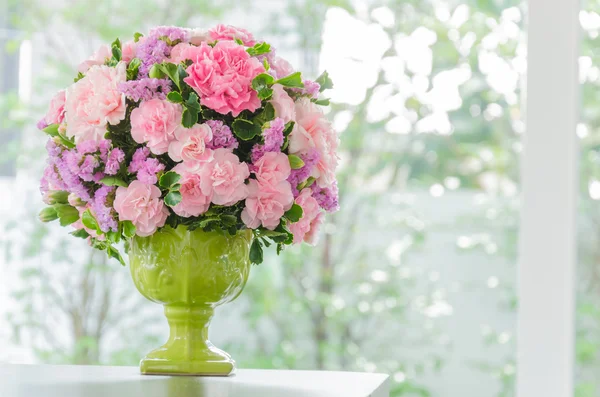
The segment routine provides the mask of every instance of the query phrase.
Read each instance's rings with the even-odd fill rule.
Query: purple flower
[[[136,57],[140,59],[141,63],[138,74],[138,79],[148,77],[148,72],[155,63],[160,63],[170,56],[171,48],[169,44],[173,44],[178,41],[188,42],[191,35],[188,30],[176,27],[162,26],[151,30],[148,36],[137,46]],[[166,39],[170,42],[168,43],[164,40]]]
[[[161,171],[166,167],[158,161],[158,159],[149,157],[150,152],[147,147],[143,147],[137,149],[128,168],[129,173],[137,173],[137,179],[144,184],[156,184],[157,180],[158,180],[156,174]]]
[[[166,98],[166,94],[171,91],[171,84],[169,79],[141,78],[143,79],[124,82],[119,85],[119,90],[125,94],[129,98],[134,101],[147,100],[155,98],[164,100]]]
[[[205,122],[211,129],[213,137],[211,142],[206,146],[210,149],[216,149],[220,148],[235,149],[239,147],[239,143],[232,133],[231,129],[220,120],[208,120]]]
[[[316,183],[311,186],[313,192],[312,197],[317,201],[321,208],[328,212],[334,212],[339,210],[339,190],[336,181],[331,187],[325,188],[320,188]]]
[[[79,176],[83,181],[89,182],[94,180],[94,171],[99,165],[98,159],[92,155],[86,155],[83,160],[83,161],[79,167]]]
[[[97,151],[98,149],[98,144],[96,141],[90,140],[86,140],[88,141],[84,141],[77,144],[77,151],[82,154],[92,153]]]
[[[111,150],[106,161],[105,170],[104,168],[104,173],[108,175],[115,175],[118,171],[120,167],[121,162],[123,161],[125,156],[123,151],[119,148],[115,148]]]
[[[310,96],[312,98],[317,99],[319,95],[320,89],[320,84],[314,81],[310,80],[304,80],[303,83],[304,83],[304,87],[302,90],[302,94]]]
[[[293,169],[290,174],[287,180],[291,184],[294,197],[297,197],[299,193],[297,186],[302,182],[306,181],[311,174],[314,167],[318,162],[320,158],[320,156],[317,150],[313,148],[313,150],[299,157],[304,161],[304,166],[298,169]]]
[[[104,185],[97,190],[96,191],[91,206],[100,227],[103,232],[107,232],[111,230],[116,232],[118,229],[118,224],[113,214],[111,206],[107,205],[107,196],[115,190],[115,187]]]
[[[280,151],[282,144],[283,146],[284,140],[283,131],[285,127],[285,123],[284,120],[278,117],[271,121],[269,128],[265,129],[263,133],[264,141],[265,142],[264,147],[264,152],[275,152]]]
[[[40,130],[42,130],[48,126],[48,124],[45,119],[45,117],[41,119],[40,119],[37,124],[37,128]]]

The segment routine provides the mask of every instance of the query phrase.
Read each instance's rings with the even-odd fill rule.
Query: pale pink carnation
[[[274,56],[270,61],[270,68],[269,72],[275,75],[276,78],[282,78],[290,75],[294,73],[294,69],[290,63],[286,60],[278,56]]]
[[[114,201],[114,207],[119,216],[120,221],[130,220],[136,228],[136,235],[143,237],[150,236],[160,227],[164,225],[169,214],[168,210],[160,198],[161,192],[159,188],[153,185],[148,185],[136,180],[127,187],[118,187]]]
[[[205,29],[198,28],[191,30],[190,43],[197,46],[201,44],[203,42],[208,42],[210,39],[210,33]]]
[[[131,114],[131,133],[134,140],[138,143],[146,143],[152,153],[159,155],[167,152],[170,144],[175,138],[175,130],[181,125],[182,109],[181,105],[155,98],[148,101],[143,101],[138,108],[134,109]]]
[[[276,185],[282,181],[287,180],[291,172],[290,162],[289,164],[288,156],[280,152],[267,152],[262,155],[262,157],[253,164],[254,172],[258,181],[265,184]]]
[[[61,124],[65,117],[65,108],[66,92],[63,90],[61,90],[51,99],[49,107],[44,119],[48,125],[53,124]]]
[[[176,45],[171,49],[169,61],[172,63],[177,64],[186,60],[186,59],[184,55],[185,51],[193,46],[188,43],[183,42]]]
[[[325,118],[320,107],[312,102],[307,98],[302,98],[296,104],[296,123],[289,137],[289,153],[298,155],[307,154],[314,148],[319,153],[319,161],[313,169],[311,176],[316,177],[316,183],[322,187],[327,187],[332,185],[335,180],[335,170],[337,166],[338,160],[336,152],[338,147],[339,140],[329,121]]]
[[[228,149],[221,148],[214,150],[214,159],[208,164],[199,166],[201,177],[202,191],[206,192],[210,191],[214,192],[212,200],[214,204],[227,206],[232,205],[246,198],[248,192],[245,180],[249,177],[250,173],[246,163],[240,162],[239,158]]]
[[[285,123],[295,120],[295,104],[293,100],[287,93],[281,84],[274,84],[272,87],[273,91],[273,95],[270,101],[274,108],[276,117],[282,118]]]
[[[251,84],[253,79],[265,70],[261,62],[248,54],[242,46],[230,41],[220,41],[213,48],[204,42],[198,47],[191,47],[183,51],[182,57],[192,60],[193,64],[186,69],[188,76],[183,80],[188,84],[198,93],[201,99],[201,104],[222,114],[232,113],[235,118],[244,110],[254,111],[261,107],[261,102]]]
[[[132,59],[136,57],[137,45],[139,44],[131,40],[126,42],[122,45],[122,60],[126,62],[130,62]]]
[[[169,156],[176,162],[183,161],[202,161],[204,162],[212,160],[214,152],[206,147],[212,141],[212,129],[206,124],[196,124],[190,129],[180,126],[175,130],[175,140],[170,143],[168,149]]]
[[[256,229],[261,225],[269,230],[273,230],[279,225],[280,220],[284,213],[292,207],[294,199],[290,184],[286,180],[274,185],[261,183],[256,180],[250,179],[248,186],[248,196],[245,202],[245,207],[241,215],[241,219],[248,228]]]
[[[126,110],[126,101],[125,96],[119,89],[119,84],[126,81],[126,66],[125,62],[120,62],[115,68],[103,65],[91,67],[86,76],[69,87],[66,92],[65,110],[67,126],[66,135],[74,138],[76,143],[88,140],[102,140],[107,130],[107,124],[115,125],[125,118]]]
[[[112,53],[111,48],[107,45],[101,45],[99,49],[89,58],[79,64],[77,69],[79,73],[85,74],[92,66],[99,65],[103,65],[106,61],[112,57]]]
[[[183,162],[175,166],[172,170],[181,175],[180,182],[181,186],[179,190],[182,196],[182,201],[172,208],[177,215],[184,217],[198,216],[207,211],[210,205],[212,197],[212,190],[208,189],[206,191],[202,190],[201,178],[206,176],[201,171],[201,167],[206,167],[206,163],[187,163]]]
[[[303,241],[313,243],[316,235],[316,230],[322,221],[320,214],[322,214],[318,203],[312,196],[312,189],[303,189],[294,202],[301,207],[303,211],[303,214],[299,221],[292,223],[288,225],[290,231],[294,236],[293,243],[297,244]]]
[[[233,40],[237,39],[242,41],[245,46],[254,46],[256,42],[252,34],[243,28],[239,28],[229,25],[220,24],[215,27],[209,30],[208,33],[210,37],[213,41],[220,40]]]

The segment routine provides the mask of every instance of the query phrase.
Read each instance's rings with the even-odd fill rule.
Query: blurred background
[[[244,294],[236,301],[217,311],[211,341],[233,354],[241,368],[284,368],[383,372],[392,375],[392,396],[453,397],[503,397],[514,396],[516,312],[519,304],[515,293],[520,181],[519,174],[526,66],[525,23],[526,3],[516,0],[243,0],[170,2],[162,0],[0,0],[0,325],[0,362],[137,365],[139,358],[165,340],[168,331],[160,306],[144,301],[132,285],[128,270],[70,237],[66,229],[38,222],[36,213],[43,207],[37,186],[44,166],[46,136],[34,128],[52,95],[72,82],[76,66],[101,44],[129,38],[158,24],[208,28],[220,22],[248,28],[310,78],[327,69],[335,83],[328,113],[341,137],[340,212],[329,216],[318,246],[287,250],[280,258],[271,251],[263,264],[253,268]],[[576,132],[581,142],[580,217],[576,358],[576,397],[600,397],[600,211],[600,73],[599,64],[600,0],[588,0],[579,15],[583,33],[579,65],[583,94],[581,120]]]

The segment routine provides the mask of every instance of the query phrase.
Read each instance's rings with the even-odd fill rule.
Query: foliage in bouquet
[[[266,43],[256,41],[248,31],[230,26],[219,25],[207,31],[168,27],[156,27],[146,36],[135,34],[134,40],[123,43],[117,38],[110,46],[103,46],[89,59],[80,64],[73,84],[52,99],[47,113],[37,126],[51,137],[47,143],[48,161],[41,183],[41,191],[48,206],[39,214],[42,221],[58,220],[62,226],[71,225],[74,236],[88,239],[91,245],[124,263],[115,245],[134,236],[150,236],[162,227],[184,225],[189,229],[220,230],[232,234],[241,229],[251,228],[255,236],[250,252],[252,263],[262,263],[263,246],[276,245],[278,253],[288,244],[305,242],[313,243],[325,212],[337,211],[338,195],[336,178],[338,138],[319,106],[329,103],[318,94],[332,85],[326,72],[314,81],[304,79]]]

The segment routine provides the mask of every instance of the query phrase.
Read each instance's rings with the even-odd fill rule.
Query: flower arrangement
[[[135,236],[150,236],[162,227],[184,225],[189,229],[220,230],[233,234],[242,229],[251,229],[255,236],[249,253],[252,263],[262,263],[263,246],[276,245],[278,254],[286,245],[304,242],[313,243],[325,213],[338,210],[338,195],[336,179],[338,137],[319,106],[328,104],[328,99],[319,99],[320,92],[333,86],[326,72],[314,81],[305,79],[266,42],[259,42],[246,30],[230,26],[220,25],[207,31],[170,27],[154,27],[146,37],[136,32],[134,39],[123,43],[118,39],[109,46],[102,46],[92,57],[80,64],[73,84],[53,97],[46,114],[37,127],[50,136],[47,144],[48,163],[41,181],[41,190],[47,207],[40,212],[40,219],[45,222],[58,219],[61,225],[74,227],[72,235],[88,239],[91,245],[125,264],[116,244]]]

